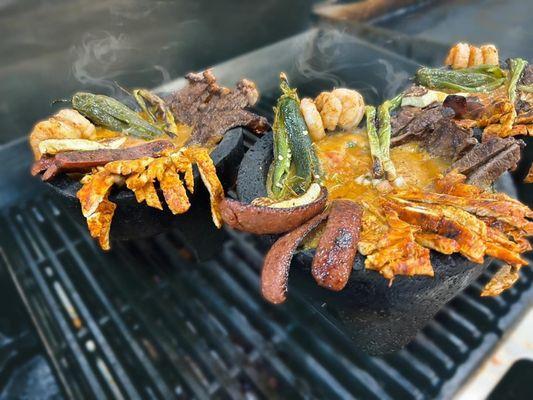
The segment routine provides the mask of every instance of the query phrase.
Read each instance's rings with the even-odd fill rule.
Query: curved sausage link
[[[354,202],[346,200],[337,200],[332,203],[327,224],[322,234],[313,260],[312,269],[312,274],[317,283],[321,286],[331,290],[338,291],[343,289],[347,283],[352,270],[355,257],[357,253],[357,247],[359,239],[363,210],[361,206]]]
[[[249,204],[226,198],[221,201],[220,208],[222,219],[226,224],[235,229],[255,234],[277,234],[291,231],[321,212],[326,205],[327,197],[327,190],[322,187],[319,197],[310,203],[295,207],[279,208]]]
[[[329,211],[325,210],[321,214],[317,215],[299,227],[286,234],[276,241],[267,254],[264,261],[261,277],[261,288],[263,297],[268,301],[275,304],[279,304],[285,301],[286,297],[289,268],[294,252],[305,236],[320,224],[323,220],[327,218]]]

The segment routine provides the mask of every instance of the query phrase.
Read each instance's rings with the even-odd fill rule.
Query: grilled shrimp
[[[317,109],[315,104],[312,99],[308,98],[303,98],[300,103],[300,111],[301,111],[308,129],[310,135],[313,141],[319,140],[325,136],[325,132],[321,116]]]
[[[342,111],[338,121],[338,125],[340,128],[345,130],[354,128],[359,124],[362,119],[365,112],[365,105],[364,100],[361,94],[354,90],[343,88],[332,90],[331,94],[339,99],[342,105]]]
[[[329,92],[321,92],[315,100],[315,104],[321,116],[323,124],[326,129],[333,132],[336,128],[339,121],[340,116],[342,112],[342,104],[340,100]]]
[[[451,65],[453,69],[459,69],[468,67],[469,60],[470,56],[470,46],[465,43],[458,43],[451,48],[445,61],[445,65]]]
[[[483,55],[483,64],[496,65],[500,64],[499,63],[499,56],[497,48],[492,44],[487,44],[480,47],[481,51]]]
[[[469,55],[468,66],[474,66],[484,64],[483,52],[482,52],[481,48],[479,48],[475,46],[469,45]]]
[[[482,64],[493,65],[499,65],[499,57],[497,48],[494,45],[490,44],[483,45],[479,47],[464,43],[458,43],[451,48],[445,61],[445,65],[450,65],[454,69],[458,69],[477,66]]]

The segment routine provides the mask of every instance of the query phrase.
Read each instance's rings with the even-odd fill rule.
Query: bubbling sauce
[[[366,202],[372,202],[378,198],[379,192],[371,185],[357,183],[356,179],[361,176],[365,176],[370,173],[372,161],[367,136],[365,130],[358,130],[348,133],[336,133],[326,137],[316,143],[317,153],[321,163],[324,175],[324,184],[328,190],[330,200],[337,199],[347,199]],[[431,188],[436,177],[441,174],[449,167],[450,163],[441,158],[432,156],[419,147],[417,143],[412,142],[392,148],[389,153],[396,168],[398,176],[403,178],[408,186],[420,188]]]

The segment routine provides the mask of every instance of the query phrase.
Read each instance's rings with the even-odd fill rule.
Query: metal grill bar
[[[484,274],[477,283],[447,305],[407,348],[395,354],[381,358],[367,356],[358,352],[330,321],[297,290],[292,290],[290,301],[284,307],[271,307],[258,297],[259,275],[264,249],[253,237],[228,231],[228,241],[216,259],[196,266],[177,256],[181,243],[175,235],[169,234],[147,241],[116,244],[113,252],[104,255],[85,232],[85,228],[74,222],[56,202],[45,197],[41,201],[11,209],[1,220],[11,231],[0,239],[2,248],[16,249],[18,253],[10,252],[5,261],[26,300],[52,359],[70,393],[91,393],[94,397],[113,395],[164,398],[169,396],[207,398],[239,398],[250,392],[259,397],[271,398],[282,392],[293,397],[327,397],[404,398],[421,399],[438,395],[446,379],[456,374],[459,365],[465,365],[488,332],[502,334],[497,323],[515,301],[524,295],[527,285],[517,285],[515,292],[496,300],[478,298],[479,289],[490,274]],[[54,289],[59,283],[68,302]],[[531,279],[531,271],[523,269],[526,281]]]

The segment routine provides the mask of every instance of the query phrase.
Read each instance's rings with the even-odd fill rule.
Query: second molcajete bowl
[[[310,272],[314,251],[306,250],[295,254],[290,272],[289,284],[298,286],[306,297],[324,311],[326,317],[353,339],[354,345],[367,353],[375,355],[393,352],[405,346],[443,306],[476,279],[491,262],[491,258],[486,258],[484,264],[476,264],[457,254],[445,255],[431,251],[431,259],[435,277],[416,276],[414,277],[396,276],[392,285],[377,272],[364,269],[364,256],[358,255],[348,282],[345,288],[339,292],[334,292],[318,287],[312,277]],[[266,196],[266,180],[269,167],[273,157],[272,133],[269,133],[255,143],[244,157],[239,170],[237,181],[237,192],[240,201],[249,202],[258,197]],[[264,236],[263,240],[273,243],[273,236]]]

